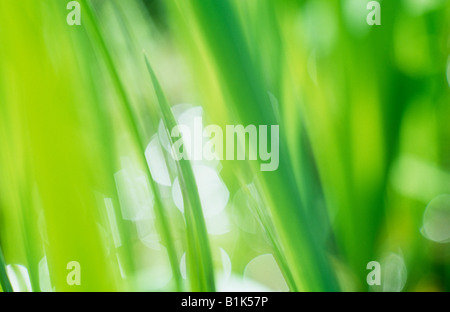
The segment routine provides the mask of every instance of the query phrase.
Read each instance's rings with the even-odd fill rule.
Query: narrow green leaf
[[[193,291],[215,291],[213,266],[208,238],[198,190],[191,164],[189,160],[182,159],[177,162],[177,166],[184,203],[188,238],[187,267]],[[170,107],[154,72],[146,56],[145,57],[146,63],[161,110],[165,127],[171,144],[173,145],[173,139],[169,133],[169,129],[173,129],[177,124]]]

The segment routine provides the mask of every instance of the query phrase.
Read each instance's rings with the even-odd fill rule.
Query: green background
[[[450,2],[443,0],[415,0],[381,1],[381,25],[369,26],[366,22],[368,11],[364,0],[279,0],[178,0],[153,1],[81,0],[81,26],[67,24],[67,0],[0,1],[0,278],[2,290],[63,291],[201,291],[228,290],[357,291],[450,291],[450,92]],[[165,148],[167,131],[179,122],[179,112],[201,107],[206,124],[280,125],[280,165],[277,171],[261,172],[257,161],[224,161],[213,164],[200,164],[187,161],[174,162]],[[369,286],[366,281],[368,261],[381,263],[381,286]],[[67,284],[67,262],[78,261],[81,268],[81,285]],[[221,213],[209,218],[205,209],[223,204]],[[145,154],[153,141],[160,158]],[[180,212],[176,198],[182,198],[184,213]]]

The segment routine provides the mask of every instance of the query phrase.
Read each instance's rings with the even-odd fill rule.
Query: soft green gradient
[[[157,1],[81,0],[81,26],[66,25],[67,1],[53,0],[0,1],[0,286],[6,292],[19,280],[19,290],[27,290],[26,283],[13,276],[11,264],[26,267],[32,291],[200,291],[229,290],[251,289],[254,284],[236,282],[252,273],[253,282],[272,290],[325,291],[450,290],[450,243],[433,241],[424,228],[424,212],[438,203],[444,211],[440,226],[450,228],[450,204],[431,200],[450,192],[450,4],[446,1],[381,1],[381,26],[366,25],[366,0],[279,0],[177,0]],[[258,161],[221,161],[219,175],[229,191],[229,199],[218,224],[230,220],[228,233],[208,234],[213,228],[203,206],[200,184],[194,173],[196,163],[171,161],[169,152],[162,150],[171,185],[163,185],[147,163],[146,152],[150,142],[170,130],[178,122],[171,108],[183,102],[202,107],[206,123],[225,125],[280,125],[280,165],[276,171],[262,172]],[[390,276],[384,276],[381,287],[368,287],[366,263],[379,260]],[[285,281],[271,267],[250,267],[252,258],[272,253]],[[66,264],[77,260],[81,266],[81,286],[68,286]],[[186,215],[177,209],[172,186],[175,176],[180,183]],[[232,277],[226,282],[219,273],[227,268],[222,250],[230,257]],[[405,287],[394,289],[399,280],[391,279],[405,267],[407,275],[400,275]],[[144,218],[125,218],[124,213],[147,212]]]

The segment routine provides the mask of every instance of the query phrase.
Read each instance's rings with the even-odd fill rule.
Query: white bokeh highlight
[[[202,207],[205,218],[214,216],[222,212],[225,208],[228,202],[230,194],[226,186],[216,171],[208,166],[200,165],[193,166],[194,175],[197,185]],[[177,208],[184,213],[184,203],[178,176],[174,181],[172,191],[173,200]]]
[[[432,241],[439,243],[446,243],[450,242],[450,194],[444,194],[436,197],[430,201],[425,210],[423,217],[423,223],[422,232],[423,236]]]

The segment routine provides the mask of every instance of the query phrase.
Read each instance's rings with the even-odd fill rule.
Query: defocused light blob
[[[174,180],[173,186],[172,189],[172,194],[173,200],[177,208],[183,213],[184,213],[184,206],[183,197],[181,191],[181,189],[178,178],[177,176]]]
[[[195,142],[202,142],[207,140],[203,140],[203,108],[200,106],[196,106],[185,111],[181,113],[177,119],[178,124],[181,125],[187,126],[191,135],[190,140],[183,140],[184,148],[188,151],[189,155],[189,159],[195,159],[194,155],[203,155],[203,148],[202,144],[195,144]],[[202,120],[201,127],[201,131],[196,131],[195,126],[196,120]]]
[[[205,218],[219,214],[227,205],[229,197],[229,192],[226,186],[216,171],[208,166],[200,165],[195,165],[193,169],[200,197],[202,207]],[[178,178],[178,176],[173,183],[172,194],[175,204],[180,211],[184,213],[184,206],[182,194]]]
[[[218,292],[269,292],[273,290],[248,276],[246,277],[234,274],[232,274],[232,268],[230,258],[224,249],[220,248],[220,258],[222,270],[216,273],[216,283]]]
[[[187,127],[191,136],[187,139],[183,140],[183,147],[187,152],[191,163],[207,165],[220,171],[221,167],[220,162],[218,159],[209,160],[203,159],[203,149],[210,138],[203,136],[204,126],[203,114],[204,115],[203,109],[200,105],[194,107],[188,104],[180,104],[172,107],[172,111],[178,125]],[[162,121],[161,121],[158,129],[160,141],[163,147],[171,154],[170,144],[166,129]],[[194,154],[202,158],[202,160],[195,160]],[[196,129],[199,123],[201,125],[201,129]],[[170,133],[172,129],[169,129],[169,135]],[[178,140],[178,138],[174,138],[172,139]]]
[[[145,151],[145,155],[149,169],[151,173],[153,179],[159,184],[167,186],[171,186],[171,181],[168,169],[163,152],[163,151],[159,142],[158,136],[154,136],[151,140],[147,147]]]
[[[395,253],[392,253],[382,259],[381,264],[381,283],[382,291],[387,292],[400,292],[404,287],[406,283],[407,277],[407,271],[405,263],[403,257]]]
[[[403,155],[393,163],[390,181],[396,190],[400,193],[406,196],[427,202],[432,198],[447,191],[450,186],[450,175],[437,167],[414,156],[408,155]]]
[[[154,219],[146,219],[142,220],[136,221],[136,227],[138,236],[141,242],[146,246],[151,249],[156,250],[160,250],[161,247],[160,242],[160,236],[157,231],[155,224]]]
[[[126,278],[126,274],[124,269],[124,265],[123,264],[120,256],[119,253],[116,253],[116,258],[120,273],[120,274],[122,278]]]
[[[121,240],[119,230],[117,225],[117,221],[116,216],[111,198],[105,198],[104,201],[105,203],[108,220],[110,227],[111,232],[113,237],[114,245],[117,248],[121,246]]]
[[[415,15],[422,15],[428,12],[429,11],[433,10],[445,3],[445,0],[403,0],[403,3],[407,10],[411,13]]]
[[[244,283],[250,283],[250,286],[255,280],[265,285],[275,291],[289,291],[289,288],[283,276],[279,267],[272,254],[263,254],[251,260],[247,265],[244,271]]]
[[[423,223],[422,234],[427,238],[433,241],[440,243],[445,243],[450,242],[450,194],[443,194],[432,199],[426,208],[423,217]]]
[[[125,165],[123,169],[114,174],[115,181],[118,193],[123,219],[135,221],[149,216],[151,208],[153,205],[153,194],[150,189],[148,181],[144,173],[131,165],[129,158],[122,158],[122,160]]]
[[[231,276],[232,266],[230,258],[226,251],[224,249],[220,248],[220,252],[222,268],[222,270],[220,273],[222,278],[223,277],[226,281]]]
[[[167,150],[166,151],[170,153],[171,152],[170,143],[167,131],[164,124],[162,120],[159,122],[158,134],[162,147]],[[178,118],[182,113],[191,108],[192,108],[192,105],[188,104],[178,104],[171,107],[172,112],[174,116],[178,123]],[[171,130],[172,129],[169,129],[169,135]]]
[[[143,250],[141,254],[145,257],[143,260],[144,266],[136,270],[135,278],[138,286],[140,290],[147,291],[152,290],[156,290],[160,289],[164,287],[169,283],[172,278],[172,271],[169,264],[170,263],[168,254],[165,246],[161,245],[157,250],[151,249]]]
[[[241,276],[233,274],[226,280],[220,277],[217,278],[217,291],[220,292],[269,292],[273,291],[273,290],[260,283],[249,278],[245,279],[245,282]]]
[[[308,1],[305,5],[301,12],[301,18],[303,22],[299,28],[299,31],[301,35],[305,34],[307,43],[311,50],[313,50],[320,56],[329,54],[333,48],[337,38],[338,28],[337,18],[333,9],[329,2],[321,1]]]
[[[6,271],[11,284],[12,288],[14,292],[30,292],[32,291],[30,279],[27,268],[25,266],[17,264],[10,264],[6,266]]]
[[[180,273],[183,279],[186,279],[187,277],[186,260],[186,252],[181,256],[180,263]]]
[[[50,276],[49,271],[47,259],[46,255],[40,260],[39,265],[39,281],[40,291],[43,292],[52,292],[53,290],[51,284]]]
[[[227,233],[230,232],[230,224],[229,219],[227,214],[224,209],[220,214],[206,218],[205,220],[208,234],[215,235],[222,235]]]
[[[345,0],[341,2],[343,7],[342,8],[344,17],[344,21],[346,25],[348,31],[353,35],[357,37],[362,37],[366,35],[371,27],[367,23],[366,19],[369,12],[366,7],[368,2],[364,1],[356,0]],[[380,17],[383,18],[382,12]]]
[[[231,275],[232,270],[232,266],[230,258],[228,254],[224,249],[219,247],[218,249],[215,249],[214,257],[215,261],[215,268],[221,267],[221,270],[215,272],[218,280],[219,279],[224,283],[228,281]],[[180,260],[180,272],[183,279],[187,278],[186,255],[184,252]],[[217,250],[219,252],[217,255]]]

